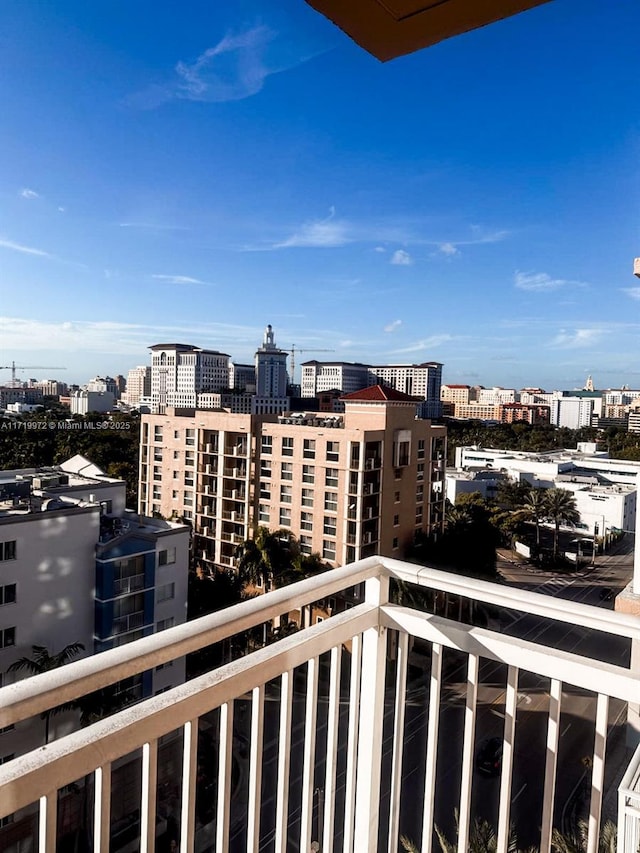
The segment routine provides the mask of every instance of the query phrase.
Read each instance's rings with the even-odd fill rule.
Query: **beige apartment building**
[[[417,400],[387,387],[374,386],[344,396],[344,415],[312,412],[280,415],[233,414],[225,411],[168,410],[164,415],[143,415],[142,423],[140,471],[140,513],[159,513],[166,518],[185,517],[193,522],[195,556],[209,566],[233,566],[236,546],[251,536],[257,525],[290,530],[298,539],[303,553],[318,553],[332,567],[375,554],[403,557],[417,534],[442,530],[444,515],[443,490],[433,485],[443,479],[446,454],[446,428],[415,417]]]

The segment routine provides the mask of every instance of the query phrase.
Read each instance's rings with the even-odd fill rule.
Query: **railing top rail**
[[[0,767],[0,819],[36,801],[41,794],[51,788],[53,774],[58,788],[94,771],[96,767],[113,761],[197,718],[208,711],[242,696],[259,686],[350,640],[355,636],[377,624],[377,609],[375,605],[364,603],[233,662],[227,664],[85,728],[79,730]]]
[[[300,582],[242,602],[234,606],[101,653],[78,660],[58,669],[30,677],[0,689],[0,728],[38,714],[120,680],[152,668],[242,632],[320,599],[328,597],[381,573],[380,558],[372,557],[361,561],[323,573]]]
[[[543,594],[443,571],[433,568],[378,556],[380,563],[389,575],[403,581],[447,592],[502,607],[541,616],[545,618],[582,626],[632,639],[640,639],[640,618],[630,615]]]

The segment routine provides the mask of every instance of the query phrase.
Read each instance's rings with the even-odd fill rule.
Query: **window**
[[[325,485],[328,487],[334,487],[334,488],[338,486],[338,476],[339,474],[338,469],[327,468],[325,474]]]
[[[161,443],[162,441],[163,436],[162,431],[162,427],[156,426],[155,425],[154,432],[154,442],[156,442]]]
[[[272,469],[270,460],[261,460],[260,473],[261,478],[265,478],[267,479],[271,478],[271,473]]]
[[[416,501],[421,503],[424,499],[424,486],[419,484],[416,489]]]
[[[339,442],[331,441],[327,441],[326,448],[326,460],[332,462],[338,462],[339,458],[339,452],[340,446]]]
[[[305,512],[301,512],[301,519],[300,526],[302,530],[309,531],[313,531],[313,514]]]
[[[0,561],[7,561],[16,559],[16,546],[17,540],[9,540],[11,541],[0,542]]]
[[[168,629],[174,626],[175,621],[174,617],[169,617],[158,621],[156,625],[156,630],[160,631]]]
[[[158,462],[162,462],[163,455],[162,448],[154,448],[154,461]]]
[[[395,527],[399,526],[399,516],[397,513],[395,516],[394,514],[393,525]]]
[[[195,429],[191,429],[187,428],[186,431],[186,436],[185,443],[187,446],[191,446],[195,445]]]
[[[172,490],[172,498],[173,500],[177,500],[179,496],[179,492],[176,490]]]
[[[180,435],[179,430],[174,430],[173,436],[175,440],[179,439]]]
[[[175,547],[173,548],[167,549],[159,551],[158,558],[158,565],[161,566],[172,564],[176,562],[176,551]]]
[[[337,532],[337,521],[335,517],[325,516],[323,526],[323,534],[331,536],[336,536]]]
[[[176,460],[180,458],[180,451],[176,450],[174,450],[173,453],[173,459]]]
[[[280,503],[292,503],[292,487],[287,485],[281,485],[280,492]]]
[[[269,500],[271,497],[270,484],[260,484],[259,498]]]
[[[417,456],[418,459],[424,459],[425,455],[425,439],[418,439]]]
[[[156,594],[156,599],[157,603],[158,603],[172,599],[175,597],[175,583],[171,582],[157,587]]]
[[[417,468],[417,480],[422,481],[420,480],[424,480],[424,471],[425,467],[424,463],[418,463]]]
[[[416,523],[421,525],[423,521],[423,509],[422,507],[418,507],[417,509],[416,507],[416,513],[415,517]]]
[[[282,437],[282,456],[292,456],[294,447],[294,439],[291,437]]]
[[[308,459],[315,459],[315,439],[304,439],[303,448],[303,458]]]
[[[0,648],[5,648],[15,646],[16,642],[16,627],[9,627],[11,628],[0,629]]]
[[[279,518],[279,522],[280,526],[287,527],[291,527],[291,509],[283,507],[280,510]]]
[[[314,494],[312,489],[307,489],[303,488],[301,496],[301,505],[307,507],[313,507],[314,503]]]
[[[269,507],[263,504],[259,504],[259,521],[263,523],[270,523],[270,516]]]
[[[185,466],[193,467],[195,464],[195,455],[194,451],[185,451]]]
[[[174,470],[173,473],[173,479],[178,479],[180,475],[180,472],[176,470]]]
[[[272,435],[262,435],[261,442],[261,454],[272,454]]]
[[[9,585],[0,586],[0,605],[10,604],[16,602],[16,584],[7,584]]]
[[[392,543],[392,547],[394,550],[398,549],[399,545],[399,541],[397,537],[394,537]]]
[[[326,492],[324,499],[324,509],[329,511],[336,512],[337,510],[337,506],[338,494],[335,492]]]
[[[154,466],[153,473],[153,478],[155,482],[161,481],[162,477],[162,470],[160,466]]]
[[[322,555],[324,559],[335,560],[336,551],[335,550],[335,542],[328,540],[323,540],[323,548]]]
[[[311,555],[312,551],[312,541],[311,537],[301,535],[299,538],[299,542],[300,552],[305,555]]]
[[[281,465],[281,480],[293,480],[293,467],[292,463],[283,462]]]
[[[315,480],[315,467],[310,465],[303,465],[302,483],[313,484]]]
[[[400,501],[400,492],[398,491],[397,490],[394,494],[394,501],[395,503],[399,503]]]

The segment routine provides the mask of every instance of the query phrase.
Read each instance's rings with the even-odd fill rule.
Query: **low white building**
[[[105,413],[114,409],[115,403],[115,399],[113,393],[109,392],[82,390],[71,392],[70,399],[70,410],[72,415],[85,415],[90,412]]]

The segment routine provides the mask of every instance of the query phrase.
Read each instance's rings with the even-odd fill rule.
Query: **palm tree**
[[[536,544],[539,549],[540,543],[540,521],[548,515],[547,500],[548,489],[534,489],[529,491],[524,498],[521,507],[514,512],[514,516],[521,520],[534,522],[536,530]]]
[[[572,492],[564,489],[554,488],[547,490],[545,504],[546,502],[546,514],[554,523],[553,555],[554,561],[557,559],[558,553],[559,528],[561,523],[573,525],[580,520],[580,514],[576,506],[575,498]]]
[[[556,853],[583,853],[587,850],[588,832],[588,822],[583,819],[579,819],[576,830],[565,836],[554,828],[552,835],[552,850]],[[616,853],[617,847],[617,826],[608,819],[601,828],[598,846],[598,853]]]
[[[470,827],[467,849],[469,853],[494,853],[497,849],[497,835],[493,826],[486,820],[476,817]],[[456,808],[455,815],[456,830],[454,843],[450,842],[436,824],[435,830],[442,853],[456,853],[458,846],[457,840],[459,825],[459,815]],[[508,853],[521,853],[513,827],[510,827],[508,843]],[[522,853],[535,853],[535,847],[525,849]],[[411,851],[411,847],[405,847],[405,850]]]
[[[28,675],[36,675],[56,669],[68,663],[86,649],[82,643],[72,643],[64,647],[59,653],[51,655],[46,647],[41,645],[32,645],[32,658],[24,656],[9,666],[8,671],[27,671]],[[67,702],[43,712],[41,717],[45,722],[45,744],[49,744],[50,724],[51,715],[74,709],[78,706],[75,702]]]

